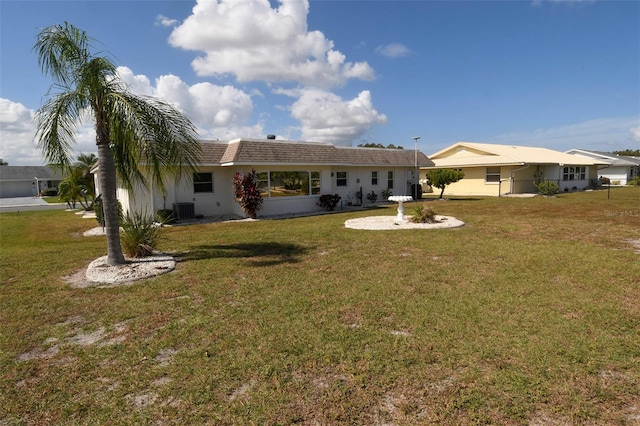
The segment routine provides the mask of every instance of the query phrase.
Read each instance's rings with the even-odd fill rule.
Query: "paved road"
[[[0,198],[0,213],[3,212],[29,211],[34,210],[65,209],[67,204],[51,204],[38,197],[18,197],[16,198]]]

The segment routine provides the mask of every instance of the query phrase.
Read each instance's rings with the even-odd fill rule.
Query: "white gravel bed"
[[[403,221],[397,221],[397,216],[374,216],[345,220],[345,228],[368,230],[387,230],[410,229],[439,229],[460,227],[466,224],[452,216],[445,216],[437,215],[435,218],[438,222],[430,224],[424,223],[413,223],[409,221],[410,217],[405,215]]]

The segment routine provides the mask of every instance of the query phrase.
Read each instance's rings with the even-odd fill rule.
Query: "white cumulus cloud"
[[[301,135],[304,140],[328,142],[340,145],[348,144],[357,139],[368,131],[375,125],[387,123],[387,117],[374,109],[370,91],[361,91],[355,99],[345,100],[333,93],[315,89],[301,89],[298,98],[291,107],[291,115],[301,122]]]
[[[240,137],[253,137],[262,135],[261,125],[249,124],[253,110],[253,103],[250,95],[241,90],[229,85],[221,86],[206,82],[189,85],[179,77],[171,74],[161,76],[155,79],[155,86],[145,75],[135,75],[128,67],[117,67],[118,74],[132,92],[136,94],[157,97],[179,108],[198,128],[202,138],[211,138],[224,139]]]
[[[34,119],[35,112],[21,104],[4,98],[0,98],[0,158],[12,165],[41,165],[46,163],[35,138],[36,126]],[[74,151],[78,153],[82,152],[87,153],[95,152],[95,132],[92,126],[80,126],[77,130],[76,143]]]
[[[307,86],[328,88],[342,85],[350,78],[369,80],[374,79],[374,70],[365,62],[348,62],[344,54],[334,49],[334,44],[318,31],[308,31],[306,18],[309,11],[309,0],[281,0],[278,8],[272,8],[268,0],[198,0],[189,17],[171,33],[169,40],[171,45],[185,49],[205,52],[203,56],[196,58],[192,63],[194,70],[201,76],[233,75],[239,81],[295,82]]]

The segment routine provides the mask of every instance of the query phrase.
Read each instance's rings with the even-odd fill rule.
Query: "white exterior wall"
[[[213,176],[213,193],[194,193],[192,180],[188,179],[167,183],[166,192],[164,196],[158,188],[135,188],[135,199],[129,191],[119,188],[117,194],[125,212],[154,213],[161,209],[173,209],[174,203],[194,203],[194,214],[209,217],[229,215],[247,216],[236,201],[232,183],[235,172],[246,173],[254,169],[258,172],[291,171],[320,172],[320,194],[295,196],[263,197],[263,208],[257,212],[258,216],[270,216],[318,211],[322,209],[318,204],[319,196],[325,194],[339,194],[342,198],[336,209],[347,205],[350,200],[356,206],[356,193],[362,188],[362,205],[371,204],[366,195],[373,191],[378,196],[376,202],[383,202],[382,191],[387,189],[388,171],[394,171],[394,185],[392,189],[393,195],[410,195],[409,181],[413,176],[413,167],[357,167],[294,165],[270,165],[249,167],[222,166],[199,167],[198,172],[211,172]],[[338,187],[336,184],[338,171],[347,171],[347,187]],[[372,185],[371,171],[378,171],[378,185]],[[100,184],[96,178],[97,191]]]
[[[598,170],[598,177],[600,176],[610,179],[612,186],[615,180],[620,185],[625,185],[627,184],[630,167],[611,166],[613,167],[608,167]]]
[[[331,168],[331,191],[324,191],[324,185],[322,192],[341,195],[344,206],[349,203],[357,204],[360,201],[356,198],[356,194],[362,189],[362,204],[372,204],[367,200],[367,195],[373,191],[378,196],[377,202],[383,201],[382,191],[388,189],[388,172],[393,170],[393,188],[390,188],[393,195],[410,195],[410,182],[413,177],[414,168],[404,167],[394,167],[390,168],[376,167],[362,167],[354,168],[335,166]],[[347,187],[337,186],[337,172],[342,172],[347,171]],[[372,171],[378,171],[378,185],[372,185]]]

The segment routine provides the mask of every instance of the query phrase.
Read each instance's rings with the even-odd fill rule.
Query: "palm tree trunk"
[[[120,230],[118,204],[116,194],[116,170],[112,152],[108,143],[98,143],[99,171],[99,175],[104,212],[105,228],[107,243],[107,263],[110,265],[125,264],[125,261],[120,242]]]

